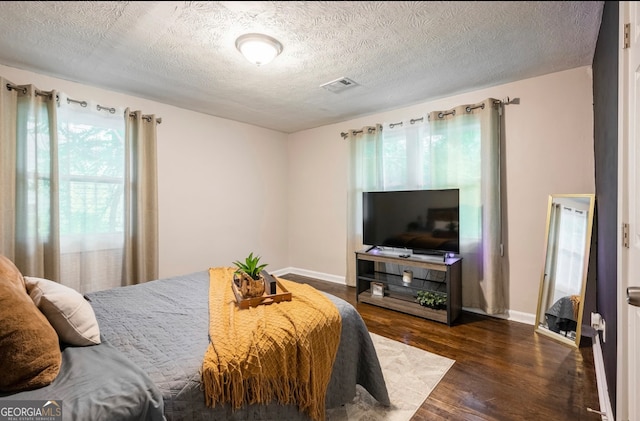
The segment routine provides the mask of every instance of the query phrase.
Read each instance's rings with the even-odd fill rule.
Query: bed
[[[62,400],[64,420],[180,420],[203,419],[256,420],[309,419],[294,405],[248,405],[234,411],[227,405],[210,408],[205,405],[200,376],[203,356],[209,343],[208,326],[208,298],[209,278],[207,271],[152,281],[147,283],[86,294],[99,325],[101,344],[83,347],[63,347],[61,371],[50,385],[33,390],[3,395],[0,399]],[[333,408],[352,401],[358,383],[383,405],[389,405],[388,394],[378,359],[366,326],[354,307],[340,298],[324,293],[335,305],[341,314],[342,325],[340,340],[326,397],[326,408]]]

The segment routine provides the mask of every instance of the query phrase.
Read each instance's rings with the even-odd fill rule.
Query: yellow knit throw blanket
[[[321,293],[308,285],[283,280],[279,280],[292,294],[292,300],[245,309],[238,309],[231,287],[234,268],[209,268],[210,280],[209,300],[210,318],[209,331],[210,343],[204,357],[202,375],[207,406],[229,403],[235,410],[245,404],[267,404],[275,401],[284,404],[297,404],[300,411],[307,413],[314,420],[323,420],[325,416],[325,396],[340,338],[341,328],[341,317],[335,305]]]

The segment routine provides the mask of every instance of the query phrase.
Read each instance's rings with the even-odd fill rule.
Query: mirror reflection
[[[577,347],[579,346],[591,237],[595,196],[591,194],[575,194],[573,195],[550,195],[548,204],[545,259],[541,281],[536,318],[535,331],[567,344]]]

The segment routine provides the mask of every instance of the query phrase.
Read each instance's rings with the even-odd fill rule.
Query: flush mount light
[[[236,47],[245,57],[249,61],[259,66],[269,63],[271,61],[282,52],[283,48],[282,44],[275,39],[267,35],[255,33],[241,35],[236,41]]]

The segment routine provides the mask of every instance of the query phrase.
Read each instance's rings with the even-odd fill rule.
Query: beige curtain
[[[362,195],[363,191],[377,190],[382,180],[381,162],[382,158],[381,141],[382,125],[364,127],[359,130],[350,130],[342,135],[349,142],[350,156],[348,173],[347,222],[347,250],[346,259],[347,263],[346,280],[347,285],[356,286],[356,271],[355,252],[363,249],[362,236]]]
[[[0,77],[1,84],[0,89],[0,124],[2,128],[0,142],[0,158],[2,166],[0,173],[1,198],[0,203],[0,232],[2,236],[1,253],[13,260],[24,274],[52,279],[60,279],[60,271],[58,213],[58,203],[55,193],[58,187],[56,149],[56,92],[41,92],[31,85],[17,86]],[[42,214],[49,214],[50,218],[41,218]]]
[[[506,270],[507,258],[504,252],[504,241],[502,229],[504,216],[501,193],[502,186],[501,171],[501,117],[504,105],[500,101],[490,98],[481,103],[479,108],[466,107],[467,112],[480,114],[481,128],[481,149],[482,193],[481,197],[482,215],[482,275],[479,283],[482,293],[479,299],[471,301],[470,305],[478,304],[487,314],[503,314],[508,310],[507,281]]]
[[[448,110],[430,112],[429,119],[431,125],[430,136],[432,142],[445,142],[447,146],[441,154],[434,154],[432,159],[445,162],[432,177],[434,184],[428,187],[441,186],[460,187],[461,224],[460,231],[460,253],[462,257],[463,306],[482,309],[488,314],[502,314],[507,310],[506,284],[504,276],[506,261],[503,257],[502,218],[500,164],[500,121],[501,103],[492,97],[480,103],[464,105]],[[479,139],[470,142],[465,139],[479,135]]]
[[[125,211],[127,216],[125,227],[125,255],[124,284],[132,284],[157,279],[158,275],[158,246],[157,151],[156,140],[158,119],[153,115],[144,115],[139,111],[132,112],[128,109],[124,112],[127,117],[126,122],[126,156]]]
[[[15,223],[16,213],[15,209],[16,159],[17,92],[7,88],[8,81],[0,77],[0,254],[7,256],[10,260],[15,260]]]

